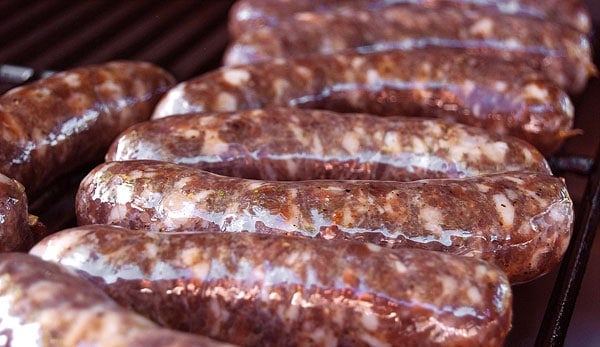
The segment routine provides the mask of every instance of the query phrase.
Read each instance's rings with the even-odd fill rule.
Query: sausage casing
[[[174,347],[229,346],[228,344],[215,342],[208,338],[181,333],[159,327],[147,319],[121,307],[106,295],[102,290],[58,264],[47,262],[35,256],[22,253],[2,253],[0,259],[0,335],[3,346],[47,346],[76,347],[80,346],[145,347],[157,346]]]
[[[555,151],[573,131],[573,106],[567,94],[538,71],[523,64],[513,64],[497,57],[469,54],[461,50],[445,48],[424,48],[413,50],[329,55],[271,61],[234,67],[224,67],[179,84],[167,93],[155,108],[153,119],[176,114],[199,112],[230,111],[278,106],[324,109],[343,112],[363,112],[380,115],[420,116],[443,118],[484,128],[496,133],[513,135],[534,144],[543,154]]]
[[[348,179],[413,180],[426,178],[465,177],[508,171],[537,171],[551,173],[542,154],[524,140],[492,134],[482,129],[436,119],[381,117],[364,114],[341,114],[329,111],[288,108],[272,108],[228,113],[179,115],[136,124],[120,134],[108,151],[105,161],[115,161],[149,159],[189,165],[221,175],[268,180]]]
[[[284,234],[323,239],[354,239],[394,248],[415,247],[484,258],[496,263],[505,270],[513,283],[531,280],[551,270],[560,260],[570,240],[573,218],[573,206],[563,180],[544,173],[516,172],[459,179],[424,180],[408,182],[365,180],[359,181],[314,180],[310,181],[259,181],[215,175],[192,167],[153,161],[106,162],[93,170],[81,183],[76,200],[76,212],[79,225],[90,224],[112,224],[134,229],[161,231],[250,232]]]
[[[552,80],[571,93],[580,93],[585,87],[588,79],[595,69],[592,59],[591,45],[586,35],[578,31],[553,22],[520,16],[498,15],[487,10],[475,9],[466,11],[450,5],[435,7],[416,4],[400,4],[377,10],[349,9],[344,11],[320,13],[314,12],[304,12],[280,21],[278,25],[247,32],[232,41],[224,57],[224,65],[242,65],[275,58],[290,58],[318,54],[332,54],[356,50],[363,52],[413,48],[426,46],[439,47],[459,47],[474,52],[500,56],[515,63],[528,64],[540,69]]]
[[[94,160],[101,160],[109,145],[120,132],[132,124],[148,119],[158,99],[174,82],[173,77],[163,70],[148,63],[121,61],[83,67],[59,73],[54,75],[11,90],[0,97],[0,172],[21,182],[31,197],[56,178]]]
[[[46,231],[44,225],[38,221],[37,217],[28,214],[28,199],[23,186],[17,181],[0,174],[0,252],[17,251],[22,251],[26,250],[30,247],[44,235]]]
[[[387,0],[240,0],[235,3],[230,12],[229,21],[229,31],[233,38],[265,26],[276,26],[281,21],[300,12],[323,12],[340,11],[357,8],[368,10],[374,10],[405,3],[416,4],[426,7],[435,7],[443,5],[469,10],[484,8],[505,15],[509,14],[535,18],[552,22],[567,24],[583,33],[589,34],[592,26],[592,21],[583,0],[548,0],[544,1],[528,0],[398,0],[391,1]]]
[[[65,230],[51,236],[32,249],[32,253],[50,261],[56,261],[79,271],[101,287],[116,300],[167,326],[201,333],[216,338],[247,346],[371,346],[414,345],[475,346],[483,344],[500,346],[510,326],[511,308],[511,290],[506,276],[496,267],[481,260],[415,249],[392,250],[369,244],[345,241],[328,241],[259,234],[169,233],[151,233],[98,225]]]

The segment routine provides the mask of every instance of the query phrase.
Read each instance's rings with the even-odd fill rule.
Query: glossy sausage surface
[[[5,346],[24,346],[31,347],[38,346],[71,347],[94,346],[129,347],[173,347],[230,346],[204,337],[185,334],[162,328],[136,313],[121,307],[111,299],[99,288],[58,264],[47,262],[35,256],[22,253],[2,253],[0,257],[0,345]]]
[[[573,206],[563,180],[544,173],[515,172],[460,179],[436,179],[407,182],[367,180],[359,181],[338,180],[286,181],[266,181],[235,178],[217,175],[191,167],[155,161],[108,162],[97,167],[82,182],[76,198],[76,211],[79,224],[113,224],[135,229],[159,231],[246,232],[294,235],[325,240],[346,239],[363,241],[394,248],[415,247],[483,258],[494,262],[507,272],[513,283],[531,280],[549,271],[559,262],[570,240],[573,220]]]
[[[39,222],[36,216],[29,215],[28,210],[28,198],[25,192],[25,188],[17,181],[10,178],[4,175],[0,174],[0,252],[19,251],[25,251],[37,241],[44,236],[46,229],[43,224]]]
[[[30,196],[36,194],[58,176],[72,171],[92,161],[101,159],[109,145],[119,133],[132,124],[148,119],[158,99],[174,82],[173,77],[165,71],[148,63],[125,61],[120,61],[77,68],[60,73],[11,90],[0,97],[0,172],[21,182]]]
[[[539,71],[524,64],[514,64],[498,57],[469,54],[465,51],[447,48],[424,48],[407,51],[391,51],[362,54],[354,53],[287,59],[280,59],[241,66],[220,68],[179,84],[168,92],[157,105],[152,118],[159,118],[177,114],[199,112],[230,111],[280,106],[325,109],[343,112],[362,112],[386,116],[392,115],[442,118],[484,128],[496,133],[513,135],[534,144],[544,155],[555,151],[565,139],[573,134],[573,106],[567,94],[548,79]]]
[[[427,178],[468,177],[507,171],[534,171],[551,173],[544,158],[533,146],[519,139],[492,134],[482,129],[436,119],[381,117],[364,114],[341,114],[329,111],[288,108],[272,108],[228,113],[191,114],[162,118],[134,125],[119,135],[108,151],[106,161],[150,159],[188,165],[226,176],[272,180],[345,179],[412,180]]]
[[[281,21],[300,12],[325,12],[340,11],[357,8],[369,10],[375,10],[398,4],[417,4],[424,7],[451,6],[462,9],[479,9],[484,8],[496,12],[501,15],[515,15],[540,19],[547,21],[566,24],[584,33],[589,34],[592,26],[592,21],[583,0],[547,0],[543,1],[531,0],[395,0],[391,1],[387,0],[238,0],[231,10],[229,21],[229,33],[234,37],[264,26],[275,26]]]
[[[36,246],[32,252],[50,261],[56,261],[82,273],[100,286],[121,304],[130,306],[164,325],[196,332],[247,346],[423,346],[435,345],[452,346],[500,346],[510,327],[512,294],[507,278],[498,268],[480,260],[414,249],[391,250],[370,244],[345,241],[327,241],[260,234],[154,233],[97,225],[66,230],[53,235]]]
[[[242,65],[275,58],[289,58],[323,54],[333,54],[352,51],[366,52],[425,47],[453,47],[465,49],[474,54],[486,54],[502,57],[517,64],[528,64],[543,71],[550,79],[569,92],[575,94],[583,90],[591,74],[595,72],[590,41],[585,34],[557,23],[535,18],[512,15],[500,15],[488,9],[479,8],[467,10],[450,5],[432,6],[410,3],[404,3],[373,10],[355,8],[334,12],[302,12],[281,20],[277,25],[264,27],[253,31],[248,31],[231,41],[224,57],[224,65]]]

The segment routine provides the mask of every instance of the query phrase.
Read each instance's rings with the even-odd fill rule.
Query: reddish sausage
[[[106,161],[145,159],[158,160],[188,165],[227,176],[273,180],[345,179],[412,180],[425,178],[466,177],[498,172],[523,170],[551,173],[545,159],[534,147],[519,139],[492,134],[482,129],[434,119],[383,117],[364,114],[340,114],[330,111],[273,108],[229,113],[179,115],[136,124],[119,135],[106,155]]]
[[[315,108],[346,112],[363,112],[381,115],[423,116],[444,118],[481,127],[496,133],[512,135],[529,141],[546,155],[558,148],[565,138],[573,134],[573,106],[566,93],[551,82],[540,72],[523,64],[513,64],[496,57],[468,54],[464,51],[446,48],[425,48],[409,51],[390,51],[365,54],[344,54],[271,61],[235,67],[225,67],[182,83],[170,90],[158,104],[153,116],[157,118],[183,113],[242,110],[272,106],[293,106],[301,108]]]
[[[0,173],[0,252],[15,251],[23,251],[28,249],[45,234],[45,228],[38,220],[36,216],[28,215],[28,200],[23,187],[20,183],[5,176]]]
[[[299,0],[240,0],[231,8],[229,23],[229,32],[235,37],[263,26],[276,26],[281,20],[300,12],[318,12],[341,11],[354,8],[373,10],[404,3],[415,3],[425,7],[434,7],[442,5],[449,5],[463,9],[485,8],[501,14],[510,14],[541,19],[547,21],[567,24],[584,33],[588,34],[592,26],[592,22],[584,1],[578,0],[434,0]]]
[[[385,181],[346,181],[324,180],[302,181],[259,181],[215,175],[192,167],[153,161],[108,162],[97,167],[82,182],[76,198],[76,212],[79,224],[113,224],[135,229],[160,231],[251,232],[282,234],[324,239],[355,239],[395,248],[416,247],[484,258],[500,265],[514,282],[531,280],[551,270],[560,260],[570,240],[573,218],[573,207],[563,180],[544,173],[515,172],[460,179],[436,179],[407,182]]]
[[[165,233],[151,233],[97,225],[67,230],[51,236],[33,249],[32,253],[75,269],[95,282],[117,301],[167,326],[196,332],[247,346],[390,346],[394,345],[419,346],[439,345],[446,346],[501,346],[510,326],[511,314],[511,292],[507,278],[498,268],[481,260],[416,249],[391,250],[370,244],[345,241],[327,241],[261,234]]]
[[[105,64],[83,67],[63,72],[11,90],[0,97],[0,172],[21,182],[30,196],[37,194],[52,180],[85,164],[102,158],[110,144],[119,133],[132,124],[148,119],[158,99],[174,82],[173,76],[157,67],[143,62],[111,62]]]
[[[332,54],[356,50],[363,52],[413,48],[426,46],[439,47],[457,47],[479,53],[500,56],[516,63],[529,64],[541,70],[561,87],[572,93],[580,93],[585,87],[588,79],[595,69],[592,59],[591,44],[585,34],[560,24],[539,19],[519,16],[501,15],[482,9],[463,10],[452,6],[427,7],[417,4],[401,4],[378,10],[348,9],[343,11],[319,13],[315,12],[300,13],[280,21],[277,25],[246,32],[233,40],[225,54],[224,61],[226,65],[241,65],[274,58],[290,58],[318,54]]]
[[[22,253],[2,253],[0,257],[0,342],[3,346],[45,346],[78,347],[82,346],[141,347],[176,347],[229,346],[228,344],[216,342],[208,338],[181,333],[161,328],[147,319],[119,306],[100,289],[59,265],[44,261],[37,257]]]

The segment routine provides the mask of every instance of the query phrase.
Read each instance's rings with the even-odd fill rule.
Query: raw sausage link
[[[60,73],[24,86],[15,88],[0,97],[0,168],[0,172],[21,182],[31,197],[57,177],[89,162],[101,159],[109,145],[120,132],[132,124],[148,119],[158,99],[174,82],[173,76],[157,67],[143,62],[112,62],[104,64],[79,68]]]
[[[544,158],[533,146],[519,139],[492,134],[482,129],[434,119],[383,117],[364,114],[339,114],[331,111],[305,110],[290,108],[272,108],[230,113],[179,115],[136,124],[122,133],[111,146],[106,156],[106,161],[145,159],[157,160],[189,165],[218,174],[237,177],[272,180],[347,179],[412,180],[427,178],[464,177],[507,171],[537,171],[551,173]]]
[[[246,32],[252,31],[264,26],[276,26],[281,21],[299,12],[318,12],[341,11],[354,8],[373,10],[398,4],[411,3],[419,4],[425,7],[435,7],[443,5],[453,6],[457,8],[466,9],[486,8],[495,11],[500,14],[510,14],[528,17],[532,17],[551,22],[562,23],[569,25],[585,34],[589,34],[592,26],[592,21],[583,0],[547,0],[543,1],[531,0],[398,0],[391,1],[387,0],[238,0],[231,10],[229,21],[229,31],[232,36],[236,37]]]
[[[514,64],[492,56],[472,55],[460,50],[445,48],[425,48],[408,51],[392,51],[363,54],[342,54],[284,60],[280,59],[237,67],[224,67],[179,84],[168,92],[157,105],[153,117],[158,118],[183,113],[238,110],[279,106],[325,109],[344,112],[363,112],[381,115],[421,116],[445,118],[484,128],[497,133],[510,134],[530,142],[545,154],[551,153],[561,145],[564,139],[573,133],[573,106],[565,92],[551,82],[540,72],[523,64]]]
[[[28,200],[23,186],[17,181],[0,174],[0,252],[15,251],[23,251],[27,250],[44,235],[46,231],[44,225],[39,222],[36,216],[28,215]]]
[[[480,260],[414,249],[392,250],[364,243],[337,241],[322,242],[318,240],[259,234],[235,234],[185,233],[161,234],[99,226],[89,226],[63,231],[52,236],[35,247],[31,252],[51,261],[58,261],[88,276],[121,304],[130,305],[137,311],[167,326],[196,332],[247,346],[371,346],[393,346],[400,341],[407,346],[423,346],[432,345],[455,346],[501,345],[510,325],[511,313],[511,293],[508,280],[498,268]]]
[[[548,77],[570,93],[579,93],[584,89],[588,79],[595,69],[592,59],[591,45],[586,35],[574,29],[566,28],[562,25],[538,19],[519,16],[499,15],[487,10],[476,9],[467,11],[450,6],[431,7],[414,4],[401,4],[374,11],[353,9],[337,12],[315,13],[300,13],[281,21],[277,25],[247,32],[233,40],[224,57],[225,65],[241,65],[274,58],[290,58],[318,54],[331,54],[357,50],[361,52],[407,49],[426,46],[441,47],[458,47],[486,54],[501,56],[509,60],[531,65],[544,71]]]
[[[3,346],[52,346],[69,347],[83,346],[142,347],[160,346],[171,347],[229,346],[228,344],[216,342],[206,337],[190,335],[161,328],[147,319],[121,307],[106,295],[102,290],[59,265],[45,261],[35,256],[22,253],[2,253],[0,257],[0,334]]]
[[[464,179],[423,180],[410,182],[380,181],[345,181],[319,180],[295,182],[250,180],[216,175],[195,168],[162,162],[142,161],[104,163],[97,167],[82,182],[76,198],[76,212],[79,224],[114,224],[130,228],[158,231],[251,232],[285,234],[324,239],[355,239],[395,248],[416,247],[484,258],[500,265],[514,282],[531,280],[551,270],[560,260],[570,240],[573,218],[573,207],[563,180],[544,173],[515,172]]]

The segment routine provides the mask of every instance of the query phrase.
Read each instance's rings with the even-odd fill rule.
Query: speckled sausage
[[[57,261],[89,277],[117,301],[165,325],[248,346],[392,346],[401,341],[404,346],[477,346],[481,345],[500,346],[510,326],[511,314],[511,292],[507,278],[498,268],[480,260],[414,249],[392,250],[365,243],[342,241],[321,242],[312,239],[256,234],[175,233],[171,234],[150,233],[105,226],[89,226],[63,231],[48,238],[31,251],[49,261]]]
[[[373,10],[398,4],[410,3],[419,4],[425,7],[448,5],[463,9],[486,8],[502,14],[509,14],[536,18],[559,23],[567,24],[587,34],[591,32],[592,22],[583,0],[546,0],[542,1],[532,0],[392,0],[256,0],[238,0],[230,11],[229,26],[230,34],[234,37],[264,26],[276,26],[281,20],[300,12],[318,12],[339,11],[354,8]]]
[[[84,67],[69,70],[9,91],[0,97],[0,172],[21,182],[30,196],[34,195],[55,178],[94,160],[101,160],[109,145],[120,132],[132,124],[148,119],[158,99],[174,82],[173,77],[161,69],[147,63],[122,61]]]
[[[28,200],[23,187],[20,183],[1,174],[0,175],[0,252],[17,251],[26,251],[46,233],[44,225],[38,221],[37,217],[28,214]]]
[[[65,347],[96,346],[127,347],[177,347],[230,346],[205,337],[177,332],[159,327],[147,319],[121,307],[106,295],[102,290],[63,267],[24,253],[2,253],[0,259],[0,337],[2,346],[44,346]]]
[[[466,54],[463,50],[444,48],[426,48],[407,51],[392,51],[363,54],[342,54],[284,60],[280,59],[237,67],[223,67],[177,85],[164,96],[156,107],[153,119],[176,114],[199,112],[226,111],[261,108],[268,106],[292,106],[300,108],[326,109],[343,112],[363,112],[387,116],[392,115],[438,117],[484,128],[496,133],[513,135],[534,144],[544,155],[555,151],[565,139],[573,134],[573,105],[565,92],[547,79],[542,73],[524,64],[513,64],[496,57]]]
[[[76,213],[79,224],[112,224],[134,229],[162,231],[247,232],[284,234],[323,239],[348,239],[364,241],[395,248],[414,247],[482,258],[494,262],[506,271],[512,282],[521,282],[533,279],[551,270],[560,260],[570,240],[573,220],[573,206],[563,180],[547,174],[518,172],[481,176],[475,178],[427,180],[408,182],[382,181],[349,181],[317,180],[296,182],[248,180],[217,175],[186,166],[154,161],[107,162],[93,170],[82,182],[76,198]]]
[[[332,54],[356,50],[363,52],[413,48],[426,46],[441,47],[460,47],[476,52],[504,57],[508,60],[531,65],[544,71],[548,77],[571,93],[580,93],[585,87],[588,79],[595,69],[592,59],[591,45],[586,35],[576,30],[545,20],[521,16],[501,15],[482,9],[465,10],[450,6],[424,6],[416,4],[401,4],[380,10],[348,9],[343,11],[319,13],[315,12],[304,12],[280,21],[276,26],[262,28],[244,33],[232,41],[224,57],[224,65],[242,65],[275,58],[289,58],[320,54]]]
[[[415,180],[424,178],[467,177],[506,171],[537,171],[551,173],[544,158],[533,146],[519,139],[492,134],[482,129],[434,119],[383,117],[364,114],[341,114],[329,111],[274,108],[227,113],[207,114],[190,114],[163,118],[137,124],[120,134],[106,154],[106,161],[148,159],[188,165],[222,175],[248,178],[274,180],[343,179]]]

